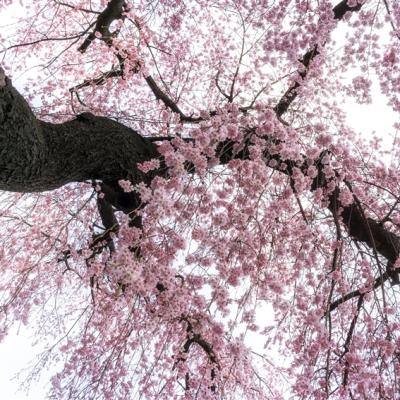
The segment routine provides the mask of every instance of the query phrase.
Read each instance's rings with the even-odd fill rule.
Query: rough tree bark
[[[136,164],[159,156],[156,145],[133,130],[113,120],[88,113],[80,114],[77,118],[58,124],[54,124],[42,121],[36,118],[25,100],[12,85],[11,80],[6,77],[0,92],[0,189],[8,191],[25,192],[40,192],[54,189],[71,182],[79,182],[96,179],[104,181],[112,181],[120,179],[129,179],[133,182],[147,181],[146,175],[136,168]]]

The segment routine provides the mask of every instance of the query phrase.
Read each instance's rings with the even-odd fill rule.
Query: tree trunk
[[[113,120],[88,113],[81,114],[75,119],[58,124],[54,124],[41,121],[36,118],[25,100],[12,85],[8,77],[0,90],[0,190],[26,192],[38,192],[55,189],[68,183],[96,179],[104,181],[114,181],[120,179],[129,179],[133,182],[145,181],[147,176],[137,169],[137,164],[159,156],[156,145],[133,130]]]
[[[133,184],[141,182],[150,183],[155,174],[144,174],[137,168],[137,164],[153,158],[161,157],[154,142],[142,136],[135,131],[113,120],[88,113],[81,114],[75,119],[59,124],[54,124],[41,121],[36,118],[25,100],[12,85],[9,79],[5,78],[3,85],[0,78],[0,141],[1,145],[0,164],[0,190],[26,192],[37,192],[55,189],[69,183],[96,179],[102,181],[106,200],[118,209],[128,213],[137,207],[140,202],[134,193],[124,193],[118,185],[118,179],[129,179]],[[364,243],[373,250],[376,256],[381,254],[388,262],[388,266],[392,269],[400,251],[400,238],[388,230],[378,222],[366,217],[360,206],[354,203],[346,208],[339,203],[339,188],[330,195],[328,208],[335,216],[339,208],[342,208],[341,216],[342,221],[350,235],[356,240]],[[221,164],[225,164],[234,158],[249,159],[248,143],[244,143],[238,153],[234,151],[235,142],[228,140],[217,146],[217,155]],[[311,191],[325,186],[326,180],[322,171],[322,165],[317,163],[319,174],[312,184]],[[265,150],[265,158],[286,162],[288,168],[281,172],[291,176],[294,163],[289,160],[281,160],[277,154],[271,155]],[[166,176],[168,171],[162,168],[156,174]],[[389,271],[382,279],[387,280],[390,275]],[[188,172],[195,172],[192,166]],[[301,169],[306,168],[308,164],[304,164]]]

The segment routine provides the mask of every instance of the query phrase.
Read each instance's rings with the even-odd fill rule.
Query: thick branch
[[[128,179],[135,183],[141,182],[150,183],[155,174],[166,176],[168,172],[164,169],[150,175],[142,173],[137,167],[137,163],[160,157],[155,143],[122,124],[107,118],[85,113],[72,120],[59,124],[53,124],[37,120],[27,103],[11,84],[9,78],[5,78],[5,86],[0,87],[0,139],[1,143],[0,166],[0,189],[10,191],[29,192],[51,190],[69,183],[95,179],[104,181],[104,187],[115,188],[106,195],[106,199],[117,208],[127,212],[136,204],[128,194],[118,193],[117,185],[118,179]],[[393,265],[400,254],[400,241],[399,237],[371,218],[365,216],[356,203],[344,207],[339,201],[339,187],[329,195],[328,208],[334,215],[340,208],[342,221],[352,238],[365,244]],[[247,141],[241,144],[228,140],[219,144],[216,154],[221,164],[226,164],[233,159],[249,159],[250,133]],[[266,149],[264,153],[265,160],[276,160],[278,167],[283,161],[287,166],[285,170],[276,169],[290,177],[293,173],[295,164],[305,173],[309,166],[305,157],[302,164],[289,160],[280,159],[279,155],[271,153]],[[318,174],[310,189],[326,188],[327,180],[324,175],[322,162],[318,159],[314,164],[318,170]],[[195,172],[192,166],[189,172]]]
[[[112,42],[112,34],[109,30],[111,23],[116,20],[123,18],[123,11],[126,6],[126,2],[122,0],[110,0],[107,5],[105,9],[98,15],[97,20],[94,31],[91,33],[89,35],[78,49],[80,52],[84,53],[90,45],[96,38],[96,32],[99,32],[103,41],[104,41],[110,46]]]
[[[360,10],[362,6],[361,2],[354,6],[349,6],[348,4],[349,0],[342,0],[341,2],[336,5],[333,9],[334,17],[335,20],[341,20],[347,12],[355,12]]]
[[[400,254],[400,238],[395,234],[391,232],[380,223],[371,218],[365,216],[362,209],[356,203],[346,206],[340,203],[339,198],[340,191],[337,186],[331,193],[328,198],[328,208],[333,215],[339,215],[350,236],[357,241],[365,243],[372,250],[386,259],[389,265],[393,266]],[[245,143],[238,147],[238,144],[228,139],[217,147],[217,155],[222,165],[233,159],[249,159],[249,154],[248,147],[251,142]],[[263,154],[266,160],[274,160],[277,166],[272,168],[291,177],[293,173],[293,167],[296,166],[305,174],[309,166],[305,156],[302,163],[280,158],[278,154],[271,154],[267,148]],[[311,190],[314,191],[319,188],[326,189],[328,182],[323,171],[324,165],[321,161],[323,157],[328,152],[322,151],[320,157],[313,165],[318,168],[318,173],[311,186]],[[282,170],[279,166],[284,162],[287,167]],[[382,283],[387,279],[379,278]]]
[[[137,168],[136,164],[159,156],[156,145],[133,130],[113,120],[88,113],[81,114],[75,119],[58,124],[54,124],[37,120],[28,104],[12,85],[6,77],[6,85],[0,88],[0,141],[1,145],[0,162],[0,189],[9,191],[28,192],[37,192],[55,189],[70,182],[78,182],[96,179],[104,181],[114,181],[120,179],[129,179],[133,182],[147,181],[148,177]]]

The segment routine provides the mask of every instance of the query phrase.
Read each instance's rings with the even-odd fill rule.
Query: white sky
[[[39,347],[33,348],[32,343],[33,340],[28,328],[22,328],[19,333],[14,328],[10,334],[0,346],[0,398],[6,400],[23,400],[27,399],[34,400],[41,400],[45,399],[47,391],[44,386],[47,384],[51,374],[47,373],[43,375],[42,381],[32,385],[29,394],[18,390],[20,385],[23,381],[16,378],[16,375],[29,365],[35,359],[35,355],[40,351]]]

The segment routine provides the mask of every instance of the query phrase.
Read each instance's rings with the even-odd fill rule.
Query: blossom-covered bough
[[[347,126],[345,97],[370,104],[372,82],[378,83],[394,112],[399,112],[400,96],[400,7],[395,0],[321,0],[121,1],[40,0],[22,3],[25,16],[2,28],[3,62],[0,78],[0,187],[3,191],[1,207],[1,335],[17,322],[36,326],[38,339],[55,338],[31,370],[30,379],[46,366],[55,364],[50,397],[60,399],[170,399],[283,399],[399,399],[400,328],[398,259],[400,248],[399,166],[400,144],[395,136],[391,150],[382,150],[376,138],[359,137]],[[30,70],[23,88],[9,78]],[[3,15],[14,9],[13,1],[0,2]]]

